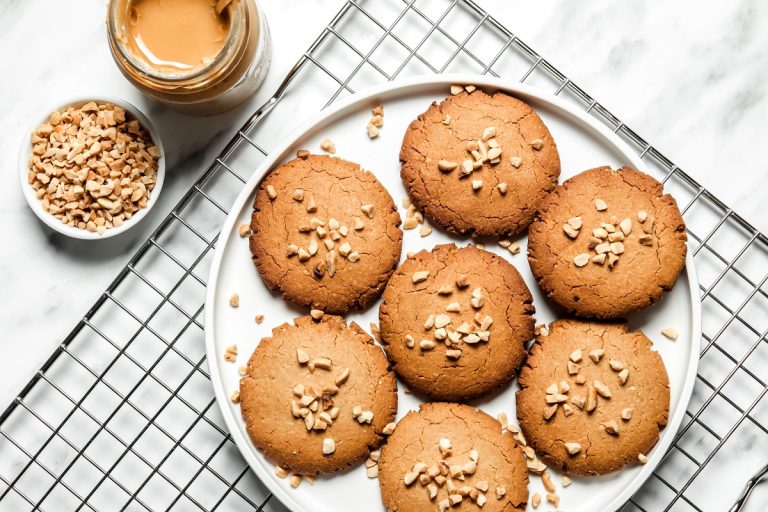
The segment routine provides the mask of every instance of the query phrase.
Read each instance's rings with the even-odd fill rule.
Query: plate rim
[[[423,75],[389,82],[364,89],[312,115],[293,130],[271,151],[246,182],[233,202],[219,234],[228,234],[216,246],[208,278],[204,305],[205,349],[216,402],[228,429],[241,455],[265,487],[278,498],[283,505],[296,512],[312,512],[277,481],[273,474],[251,460],[255,449],[250,439],[242,434],[230,407],[230,400],[224,389],[214,338],[214,303],[222,259],[240,213],[254,190],[269,170],[286,156],[286,152],[298,141],[330,118],[348,109],[357,109],[359,105],[368,103],[377,96],[411,88],[446,85],[446,95],[451,84],[470,84],[508,92],[514,95],[532,98],[577,119],[599,134],[639,170],[647,168],[643,161],[627,143],[592,116],[542,88],[506,79],[470,73],[452,73],[436,75]],[[701,339],[701,304],[698,292],[699,286],[691,251],[688,247],[684,269],[688,282],[688,292],[691,303],[691,348],[678,406],[669,412],[669,420],[653,450],[653,455],[637,476],[610,501],[603,512],[612,512],[622,506],[652,475],[665,456],[675,440],[690,400],[698,371],[699,351],[695,345]]]

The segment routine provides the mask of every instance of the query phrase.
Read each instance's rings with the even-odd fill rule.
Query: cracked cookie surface
[[[431,252],[421,251],[405,261],[392,276],[384,292],[379,314],[382,343],[395,371],[408,387],[438,400],[461,401],[479,397],[509,382],[525,357],[525,342],[533,338],[534,326],[532,297],[519,272],[503,258],[473,246],[458,248],[453,244],[437,245]]]
[[[465,486],[475,490],[462,497],[462,501],[475,501],[449,510],[477,509],[479,495],[483,494],[481,511],[512,512],[525,510],[528,496],[528,472],[523,454],[510,433],[502,432],[501,424],[483,412],[465,405],[446,403],[423,403],[418,412],[412,411],[399,421],[395,430],[382,450],[379,466],[379,481],[383,503],[387,512],[435,512],[443,501],[449,499],[449,488],[453,487],[457,493]],[[433,465],[448,465],[439,477],[423,484],[418,479],[409,485],[405,485],[404,478],[420,462],[427,466],[421,474],[429,474]],[[461,477],[449,470],[450,466],[465,465],[474,458],[478,459],[470,474],[462,473]],[[440,448],[441,439],[449,440],[450,446],[448,450]],[[436,494],[430,500],[430,491]]]
[[[663,194],[662,185],[650,176],[637,170],[625,167],[615,170],[607,166],[582,172],[566,181],[542,202],[529,229],[528,258],[532,272],[548,297],[571,313],[581,317],[617,318],[651,305],[661,299],[663,292],[673,287],[685,263],[686,249],[685,225],[674,197]],[[621,239],[620,252],[613,267],[606,261],[599,263],[592,259],[597,256],[593,229],[604,229],[604,224],[611,224],[611,217],[618,222],[612,229],[620,231],[619,223],[629,218],[629,233]],[[581,228],[573,231],[574,239],[566,232],[569,219],[580,218]],[[609,238],[604,237],[596,242],[607,243]],[[604,232],[600,236],[614,234]]]
[[[248,362],[246,376],[240,380],[240,400],[241,410],[251,441],[274,463],[299,474],[309,475],[339,471],[361,461],[383,441],[382,431],[387,423],[394,421],[397,407],[397,390],[394,376],[383,352],[357,324],[346,325],[341,317],[325,315],[318,322],[307,316],[295,319],[294,324],[285,323],[273,329],[272,336],[261,340]],[[354,413],[356,407],[373,414],[369,419]],[[334,451],[328,455],[324,453],[329,438],[333,440]],[[330,424],[325,415],[334,416],[333,407],[338,409]],[[305,354],[309,359],[301,364],[299,357]],[[317,420],[326,423],[310,429]],[[294,414],[297,407],[309,409]],[[319,398],[308,404],[309,400],[315,394]]]
[[[570,474],[585,475],[603,474],[618,470],[627,464],[636,463],[657,443],[661,429],[667,424],[670,402],[669,379],[662,359],[652,348],[652,342],[640,331],[629,331],[626,324],[569,319],[552,322],[547,336],[538,336],[520,373],[519,382],[522,389],[516,394],[517,415],[521,429],[528,442],[545,462]]]
[[[263,179],[257,191],[251,222],[250,250],[259,273],[269,288],[280,291],[284,299],[299,305],[320,309],[328,313],[343,314],[351,309],[364,308],[379,296],[399,260],[402,246],[402,232],[399,228],[400,219],[392,198],[372,173],[361,169],[358,164],[322,155],[311,155],[305,159],[292,160],[273,170]]]
[[[479,89],[470,94],[465,92],[447,98],[440,103],[435,103],[408,126],[400,153],[401,177],[415,205],[431,220],[449,231],[465,235],[479,236],[512,235],[523,231],[532,220],[535,204],[555,188],[560,171],[560,161],[555,143],[541,119],[526,103],[500,92],[489,95]],[[484,131],[492,127],[496,133],[493,137],[501,151],[498,163],[485,163],[469,175],[462,174],[462,161],[475,158],[467,150],[467,144],[483,138]],[[438,167],[440,160],[458,164],[454,170],[443,172]]]

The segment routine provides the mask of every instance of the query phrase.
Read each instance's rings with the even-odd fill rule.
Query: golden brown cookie
[[[583,172],[567,180],[542,202],[529,229],[528,258],[532,272],[548,297],[576,316],[603,318],[617,318],[646,307],[661,299],[663,291],[673,288],[685,262],[686,250],[685,225],[674,198],[663,194],[662,185],[650,176],[634,169],[624,167],[615,171],[609,167],[601,167]]]
[[[392,276],[385,290],[380,308],[380,331],[383,345],[398,375],[410,388],[437,400],[460,401],[476,398],[510,381],[525,357],[525,342],[533,338],[534,327],[532,297],[518,271],[503,258],[472,246],[459,249],[453,244],[437,245],[432,252],[422,251],[405,261]]]
[[[343,314],[353,308],[364,308],[378,296],[399,261],[402,243],[402,233],[399,228],[400,218],[389,194],[372,173],[361,169],[357,164],[337,158],[313,155],[303,159],[292,160],[270,172],[262,181],[257,191],[251,223],[250,249],[257,269],[270,289],[281,291],[284,299],[300,305],[321,309],[328,313]]]
[[[502,433],[501,424],[483,412],[465,405],[446,403],[423,403],[418,412],[411,411],[401,420],[383,448],[378,468],[380,488],[385,509],[389,512],[425,512],[446,511],[465,502],[471,511],[479,508],[486,512],[509,512],[526,510],[528,477],[524,456],[510,433]]]
[[[532,220],[536,203],[555,188],[560,171],[560,162],[556,146],[546,126],[529,105],[500,91],[489,95],[479,89],[470,94],[465,92],[448,97],[440,103],[433,103],[428,110],[411,123],[405,134],[400,154],[402,164],[401,177],[416,207],[435,223],[452,232],[471,236],[510,235],[523,231]]]
[[[516,395],[517,415],[521,429],[529,444],[545,462],[568,473],[582,475],[603,474],[620,469],[626,464],[638,462],[658,442],[660,430],[667,424],[670,402],[669,379],[662,359],[652,348],[652,342],[640,331],[629,331],[625,323],[603,323],[571,319],[554,321],[550,326],[548,335],[538,336],[520,373],[519,382],[521,389]]]
[[[394,375],[389,369],[385,355],[367,334],[354,323],[347,326],[341,317],[326,315],[318,322],[308,316],[297,318],[293,325],[286,323],[274,329],[271,337],[262,339],[248,362],[247,374],[240,382],[240,402],[242,414],[251,440],[273,463],[300,474],[310,475],[339,471],[362,460],[383,441],[382,431],[386,425],[394,420],[397,407],[397,391]]]

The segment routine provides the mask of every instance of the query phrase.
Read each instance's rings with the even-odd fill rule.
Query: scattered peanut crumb
[[[240,391],[238,390],[236,390],[231,394],[230,399],[232,403],[236,404],[240,403]]]
[[[572,481],[567,475],[563,475],[561,479],[561,484],[564,488],[569,486],[570,484],[571,486]]]
[[[323,318],[324,314],[324,311],[317,309],[312,309],[310,312],[310,316],[315,320],[319,320]]]
[[[420,228],[419,233],[421,237],[425,237],[431,234],[432,233],[432,229],[429,225],[424,225]]]
[[[663,335],[669,339],[674,341],[678,339],[679,334],[676,328],[666,328],[661,331]]]
[[[335,154],[336,152],[336,147],[334,143],[328,138],[327,138],[320,142],[320,147],[322,150],[327,152],[331,154]]]
[[[233,293],[230,297],[229,302],[230,306],[234,308],[235,308],[239,307],[240,303],[239,294],[235,293]]]
[[[288,470],[280,466],[276,466],[275,465],[274,472],[277,477],[282,479],[288,477],[289,473],[290,474]]]
[[[544,463],[537,459],[526,462],[529,472],[536,474],[541,474],[548,468]]]
[[[541,497],[539,493],[534,493],[531,498],[531,504],[533,508],[538,508],[541,503]]]
[[[559,503],[560,499],[558,495],[557,494],[553,492],[549,492],[546,497],[548,502],[552,503],[555,507],[557,507]]]
[[[638,456],[638,461],[642,464],[646,464],[648,461],[648,459],[646,455],[642,453],[639,453]]]
[[[235,362],[237,358],[238,350],[236,345],[232,345],[225,348],[224,360],[228,362]]]
[[[302,481],[302,477],[303,476],[294,474],[295,475],[291,475],[290,480],[290,487],[295,488],[299,487]]]
[[[259,314],[255,315],[254,319],[257,324],[261,324],[264,320],[265,318],[263,314]]]
[[[244,223],[239,226],[239,236],[243,238],[244,238],[250,235],[250,226],[248,223]]]
[[[544,488],[549,492],[553,492],[557,489],[551,479],[550,473],[546,471],[540,475]]]

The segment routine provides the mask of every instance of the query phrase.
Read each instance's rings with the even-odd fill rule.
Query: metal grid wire
[[[611,128],[635,150],[681,204],[700,281],[703,319],[700,371],[687,415],[672,447],[651,479],[621,510],[725,510],[717,480],[724,470],[746,481],[768,454],[768,385],[764,376],[768,367],[768,292],[768,240],[503,26],[469,0],[349,0],[295,66],[275,95],[244,125],[0,417],[0,510],[285,510],[250,471],[231,440],[215,404],[204,354],[202,313],[208,267],[227,208],[258,164],[291,128],[298,112],[312,112],[367,86],[405,76],[456,71],[490,74],[538,86],[580,107]],[[747,446],[737,465],[721,466],[723,454]]]

